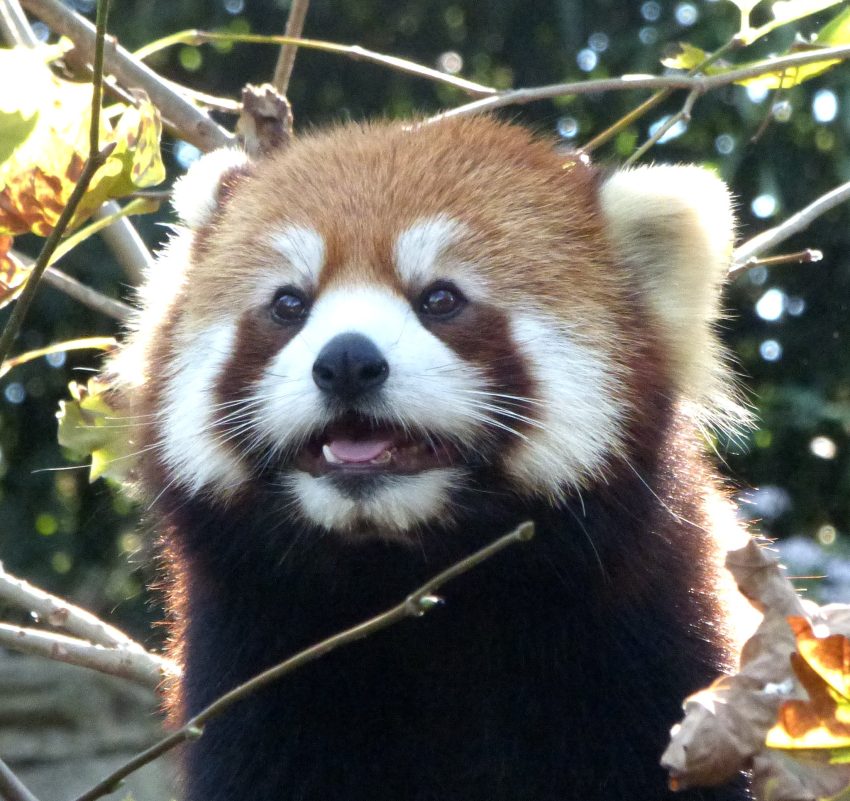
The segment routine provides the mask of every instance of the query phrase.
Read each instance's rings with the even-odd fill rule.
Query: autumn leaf
[[[0,235],[0,309],[19,295],[30,272],[30,267],[26,265],[12,253],[13,237],[6,235]]]
[[[674,730],[662,763],[669,773],[672,788],[721,785],[740,771],[751,770],[753,795],[761,801],[850,801],[850,654],[850,606],[835,604],[823,607],[801,601],[771,551],[752,544],[728,554],[727,564],[743,595],[764,614],[761,625],[742,648],[739,673],[722,678],[685,701],[685,718]]]
[[[132,478],[137,452],[130,421],[123,419],[110,402],[108,385],[92,378],[85,386],[72,381],[69,387],[73,400],[60,401],[60,408],[57,413],[59,444],[67,448],[78,457],[91,456],[90,482],[102,476],[124,483]]]
[[[51,72],[48,62],[57,55],[54,47],[0,49],[0,74],[17,76],[15,81],[3,81],[0,87],[0,155],[6,156],[0,163],[0,236],[31,232],[45,237],[52,230],[80,175],[87,156],[91,97],[91,86],[62,80]],[[104,202],[159,183],[166,177],[159,150],[161,127],[158,111],[142,93],[137,93],[135,105],[116,106],[117,120],[113,125],[103,116],[101,122],[101,143],[116,145],[105,163],[96,173],[69,226],[73,229],[90,216]]]

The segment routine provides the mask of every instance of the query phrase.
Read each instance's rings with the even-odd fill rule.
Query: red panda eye
[[[425,290],[420,297],[419,308],[420,314],[432,317],[447,317],[457,312],[466,304],[466,300],[462,293],[452,284],[448,282],[438,282]]]
[[[277,322],[288,323],[300,321],[306,317],[309,307],[307,299],[301,291],[291,287],[283,287],[276,292],[271,307],[272,316]]]

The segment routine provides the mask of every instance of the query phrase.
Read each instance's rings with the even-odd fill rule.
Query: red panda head
[[[698,167],[650,167],[603,176],[577,156],[558,154],[551,144],[518,127],[478,117],[417,126],[348,126],[299,140],[284,152],[253,164],[233,150],[204,157],[178,185],[174,201],[184,225],[161,258],[145,289],[138,328],[114,366],[121,386],[154,421],[146,430],[168,483],[224,501],[251,494],[261,482],[282,496],[292,517],[339,532],[370,531],[390,538],[453,513],[453,494],[487,479],[513,495],[557,500],[604,480],[612,462],[627,458],[636,420],[647,413],[641,392],[665,394],[710,406],[722,381],[712,324],[731,245],[732,221],[726,189]],[[637,369],[650,341],[662,358]]]

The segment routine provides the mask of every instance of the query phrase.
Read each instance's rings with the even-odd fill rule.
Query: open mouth
[[[322,475],[336,472],[377,474],[375,473],[410,474],[451,465],[457,457],[457,452],[452,446],[441,443],[426,434],[406,431],[395,425],[369,420],[359,415],[351,414],[339,419],[311,438],[295,456],[294,463],[296,467],[313,475]]]

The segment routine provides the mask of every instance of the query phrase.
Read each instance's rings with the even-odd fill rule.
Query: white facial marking
[[[290,225],[278,232],[272,234],[270,238],[272,246],[286,259],[288,263],[296,272],[303,286],[310,287],[317,283],[319,273],[324,263],[326,252],[324,240],[320,234],[312,228],[294,225]]]
[[[465,228],[463,224],[444,215],[440,214],[420,221],[404,231],[397,238],[394,251],[394,258],[397,271],[403,282],[409,286],[424,286],[440,277],[438,261],[443,252],[463,235]]]
[[[213,430],[214,412],[212,405],[215,384],[233,350],[237,327],[232,322],[212,326],[201,332],[197,339],[199,346],[195,348],[183,348],[166,375],[165,403],[160,412],[162,431],[163,454],[168,465],[178,482],[194,494],[209,484],[227,493],[247,478],[247,470],[220,440],[221,434]]]
[[[312,367],[323,347],[338,334],[358,333],[370,338],[389,363],[389,375],[381,391],[382,403],[369,410],[402,425],[411,425],[467,440],[474,432],[475,422],[469,392],[480,388],[484,382],[479,370],[461,359],[446,345],[422,326],[407,301],[384,289],[367,287],[330,290],[318,299],[305,326],[271,361],[257,385],[255,397],[262,398],[263,414],[258,423],[258,433],[268,441],[278,442],[281,450],[295,447],[319,428],[330,422],[323,395],[313,380]]]
[[[587,344],[578,342],[554,319],[525,315],[514,318],[512,325],[512,336],[530,368],[537,387],[537,399],[541,402],[535,413],[541,423],[527,431],[527,439],[505,460],[508,471],[530,490],[557,498],[569,487],[580,487],[591,477],[604,471],[606,457],[620,447],[625,410],[617,398],[616,385],[617,377],[608,366],[610,360]]]
[[[294,452],[309,437],[332,421],[323,394],[312,379],[312,366],[327,342],[342,333],[359,333],[372,340],[389,364],[389,375],[376,402],[371,403],[368,412],[399,425],[424,430],[439,440],[471,441],[480,430],[480,413],[476,406],[476,394],[485,383],[479,369],[459,358],[450,348],[423,327],[406,300],[378,287],[348,287],[323,293],[314,305],[306,325],[272,360],[255,388],[254,398],[261,399],[256,431],[259,438],[275,445],[281,453]],[[304,516],[327,528],[349,528],[358,523],[369,522],[403,530],[438,514],[444,507],[452,484],[458,481],[464,470],[439,468],[412,475],[388,476],[368,499],[356,499],[342,493],[327,476],[315,477],[294,470],[291,485]]]
[[[353,498],[340,491],[328,475],[316,478],[296,470],[288,480],[298,502],[301,513],[313,523],[330,530],[345,530],[362,523],[372,524],[381,535],[391,537],[393,533],[401,533],[446,513],[450,490],[463,480],[462,471],[450,468],[441,468],[413,475],[386,477],[376,489],[365,498]]]

